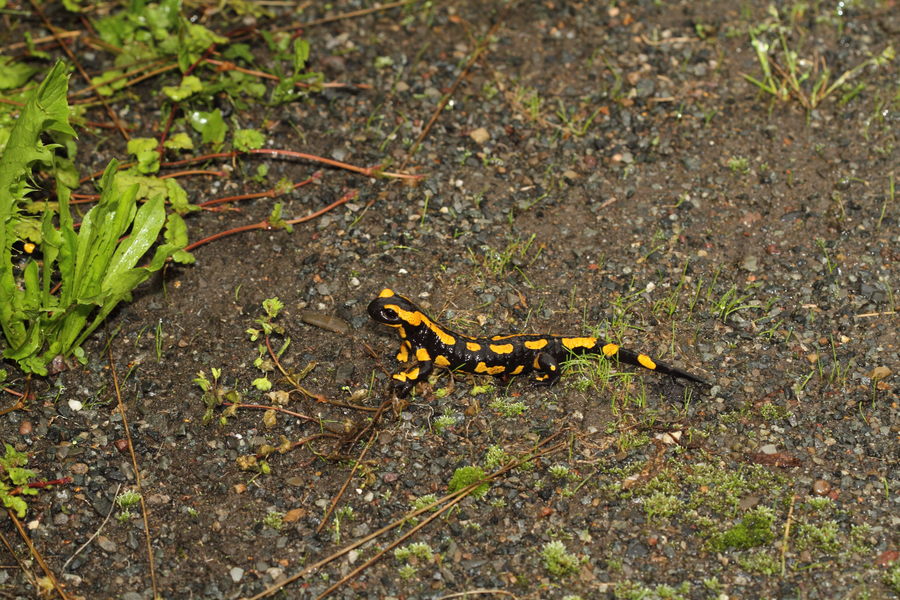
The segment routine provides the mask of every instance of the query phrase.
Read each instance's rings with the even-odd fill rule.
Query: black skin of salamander
[[[535,381],[538,385],[553,385],[560,376],[560,364],[575,354],[603,354],[600,349],[607,343],[598,339],[592,347],[565,348],[562,340],[571,336],[528,334],[476,338],[452,331],[434,321],[410,300],[389,290],[385,290],[368,305],[368,312],[372,320],[396,328],[406,351],[401,348],[398,358],[402,363],[416,357],[418,364],[417,368],[394,375],[395,392],[399,398],[406,397],[416,382],[425,380],[435,366],[471,373],[486,373],[501,377],[536,372]],[[654,360],[655,366],[652,370],[709,386],[705,380],[688,372]],[[642,354],[616,346],[616,353],[606,358],[615,358],[624,363],[648,369],[639,359]],[[491,350],[490,345],[501,346],[512,345],[512,351],[500,354]],[[527,342],[539,342],[546,341],[545,347],[536,350],[526,347]],[[466,346],[473,343],[481,347],[477,350],[471,350]],[[455,342],[450,344],[440,338],[450,336]],[[419,350],[425,350],[427,357],[416,355]]]

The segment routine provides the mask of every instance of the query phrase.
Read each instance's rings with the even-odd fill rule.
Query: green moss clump
[[[710,541],[710,548],[716,551],[720,551],[732,549],[743,550],[768,544],[775,538],[772,529],[774,521],[774,512],[766,506],[760,506],[749,512],[743,517],[741,521],[726,531],[713,536]]]

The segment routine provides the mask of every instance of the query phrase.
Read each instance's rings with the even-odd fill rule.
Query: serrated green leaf
[[[46,145],[41,140],[43,131],[54,131],[70,135],[76,135],[67,121],[68,111],[66,102],[67,86],[66,65],[57,61],[28,100],[12,130],[0,161],[0,324],[8,345],[6,352],[15,353],[24,348],[33,346],[34,328],[29,329],[25,315],[20,309],[23,292],[17,287],[13,273],[11,247],[15,235],[14,228],[19,212],[18,206],[29,189],[33,165],[37,163],[52,164],[52,145]]]
[[[127,145],[127,150],[129,154],[137,155],[142,152],[156,150],[158,143],[155,138],[148,138],[141,137],[128,140]]]
[[[234,146],[237,150],[244,151],[261,148],[265,142],[265,136],[259,131],[252,129],[241,129],[234,132]]]
[[[179,102],[203,90],[203,85],[200,79],[192,74],[184,77],[178,86],[162,86],[163,93],[175,102]]]
[[[4,506],[16,512],[17,517],[21,519],[26,515],[27,505],[23,499],[17,496],[11,495],[3,495],[3,502]]]
[[[30,479],[36,476],[36,473],[32,470],[20,467],[9,467],[7,470],[7,474],[10,480],[14,485],[19,486],[27,485]]]
[[[179,150],[188,150],[193,149],[193,142],[187,134],[183,132],[179,132],[167,139],[164,143],[164,147],[168,149]]]
[[[200,111],[192,111],[187,114],[192,127],[201,134],[203,143],[211,143],[216,147],[220,147],[224,140],[227,128],[219,108],[208,112]]]
[[[19,88],[26,84],[31,78],[35,74],[41,70],[41,68],[18,61],[11,57],[0,55],[0,90],[6,90]]]
[[[166,186],[167,195],[171,208],[180,215],[193,211],[200,210],[200,207],[189,203],[187,193],[181,185],[174,178],[164,179]]]
[[[305,69],[310,53],[310,46],[308,42],[301,38],[295,38],[293,46],[293,66],[295,73],[300,73]]]
[[[125,87],[127,83],[127,78],[123,77],[123,73],[118,70],[109,70],[91,78],[91,83],[97,93],[102,96],[111,96],[117,91]]]

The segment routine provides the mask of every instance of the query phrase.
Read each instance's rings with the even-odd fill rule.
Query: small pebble
[[[813,493],[818,496],[825,496],[830,492],[831,488],[831,484],[827,481],[821,479],[814,482],[813,487]]]
[[[19,429],[19,434],[23,436],[27,436],[31,435],[33,428],[31,421],[25,420],[20,424]]]
[[[469,137],[474,141],[479,144],[484,144],[490,139],[490,135],[487,129],[483,127],[479,127],[469,133]]]
[[[233,582],[238,583],[242,578],[244,574],[244,569],[239,567],[233,567],[229,573],[231,578]]]
[[[113,553],[117,551],[117,546],[115,542],[111,540],[106,536],[100,535],[97,539],[97,543],[99,547],[103,550],[108,553]]]
[[[82,410],[84,404],[80,401],[75,399],[70,399],[67,403],[70,409],[75,412]]]

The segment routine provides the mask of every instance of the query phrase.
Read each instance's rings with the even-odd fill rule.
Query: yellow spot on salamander
[[[418,378],[419,374],[419,368],[415,368],[407,372],[404,374],[408,380],[415,380]]]
[[[513,352],[514,348],[513,344],[505,344],[501,345],[491,344],[489,346],[490,350],[498,354],[508,354]]]
[[[27,242],[23,244],[23,251],[29,254],[32,254],[36,248],[36,244],[29,242]]]
[[[586,337],[577,337],[575,338],[562,338],[561,342],[566,349],[573,350],[579,348],[583,348],[592,349],[596,344],[596,338]]]
[[[473,342],[468,342],[467,341],[466,346],[469,351],[477,352],[477,351],[481,350],[482,346],[480,344]]]
[[[512,375],[517,375],[521,373],[524,369],[524,365],[518,365],[509,373]]]
[[[439,355],[434,358],[434,364],[440,367],[449,367],[451,363],[444,355]]]
[[[406,374],[404,373],[399,373],[392,375],[392,378],[399,381],[404,382],[407,380]]]
[[[548,339],[539,339],[541,340],[528,341],[524,342],[525,347],[532,350],[539,350],[545,347],[548,343]]]
[[[423,348],[416,349],[416,358],[419,362],[423,362],[431,360],[431,358],[427,350]]]
[[[476,366],[474,370],[475,373],[485,373],[493,375],[499,374],[505,371],[505,367],[501,365],[493,366],[488,366],[483,362],[479,362]]]
[[[409,359],[409,349],[410,345],[408,341],[403,341],[401,345],[396,357],[399,362],[407,362]]]
[[[540,357],[536,356],[533,361],[532,369],[536,370],[540,370],[541,366],[540,368],[539,358]]]
[[[646,368],[651,370],[656,369],[657,365],[650,357],[644,354],[638,354],[637,360],[640,364]]]
[[[456,344],[456,339],[451,335],[450,335],[435,324],[429,321],[426,323],[432,331],[436,334],[441,343],[447,346],[452,346]]]
[[[405,323],[411,326],[416,327],[422,324],[423,320],[428,320],[420,311],[409,311],[401,309],[398,305],[388,304],[384,308],[392,310],[397,313],[398,317]]]
[[[618,345],[611,343],[606,343],[602,348],[602,353],[607,357],[611,357],[617,353],[619,349]]]
[[[391,297],[395,295],[393,291],[389,288],[385,288],[380,292],[379,297],[380,298],[384,298]]]

